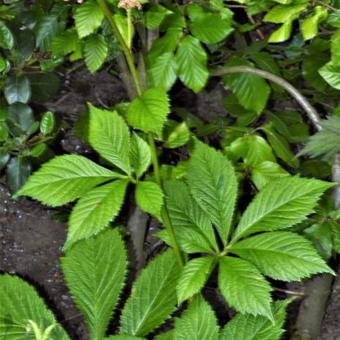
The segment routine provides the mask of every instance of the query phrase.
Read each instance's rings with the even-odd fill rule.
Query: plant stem
[[[117,38],[122,48],[130,70],[133,79],[137,94],[140,96],[142,93],[142,89],[140,83],[139,77],[134,62],[133,53],[132,55],[131,47],[126,43],[117,26],[114,20],[113,15],[106,3],[106,0],[97,0],[98,3],[102,11],[109,22],[111,26],[112,30],[114,34]],[[183,267],[184,263],[176,238],[176,237],[166,204],[165,203],[162,214],[163,222],[165,227],[168,231],[172,241],[172,247],[175,253],[178,263],[181,268]],[[160,170],[156,147],[153,136],[150,132],[148,135],[148,141],[150,146],[151,152],[152,162],[156,181],[161,188],[163,188],[160,174]],[[132,31],[131,30],[131,14],[129,10],[127,14],[128,16],[128,30]],[[131,32],[127,35],[130,37]]]
[[[127,35],[128,47],[131,52],[132,35],[132,25],[131,10],[129,9],[127,9]]]
[[[175,232],[172,224],[166,204],[164,204],[162,215],[163,222],[168,231],[172,241],[172,246],[176,256],[179,265],[183,268],[184,262],[176,238]],[[157,151],[153,136],[150,132],[148,135],[148,141],[150,146],[151,152],[151,156],[155,177],[156,181],[163,190],[158,159],[157,155]]]
[[[116,24],[112,13],[108,7],[105,0],[97,0],[98,3],[103,13],[109,22],[111,26],[113,32],[116,37],[122,48],[128,64],[131,74],[133,78],[136,89],[138,95],[142,95],[142,91],[140,83],[138,74],[134,63],[134,59],[130,49],[128,45],[127,45]]]

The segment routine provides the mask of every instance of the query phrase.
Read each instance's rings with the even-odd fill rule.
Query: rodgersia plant
[[[66,56],[72,61],[84,58],[89,71],[94,72],[121,49],[124,55],[123,65],[131,101],[112,109],[101,109],[89,104],[88,144],[99,154],[100,164],[81,155],[64,155],[53,158],[32,175],[16,196],[28,196],[52,207],[56,207],[75,202],[69,218],[65,255],[61,261],[66,282],[76,304],[85,318],[91,339],[104,339],[112,316],[124,286],[128,263],[124,242],[118,230],[112,224],[124,204],[127,190],[134,190],[136,204],[146,213],[157,219],[164,228],[157,235],[169,248],[159,254],[139,273],[121,312],[118,334],[107,337],[120,340],[141,339],[152,336],[156,339],[248,340],[250,335],[255,339],[279,339],[283,331],[285,308],[290,300],[272,301],[270,279],[286,281],[302,280],[318,273],[333,273],[310,241],[297,232],[297,227],[315,212],[321,196],[335,184],[301,176],[298,170],[299,164],[288,143],[303,141],[291,132],[286,119],[266,112],[266,124],[260,128],[251,125],[262,114],[272,90],[264,78],[288,90],[304,108],[312,122],[318,126],[318,114],[298,91],[279,76],[253,67],[266,64],[268,53],[257,54],[250,49],[244,52],[246,60],[237,55],[229,59],[226,67],[209,70],[207,49],[218,51],[220,43],[235,29],[231,11],[219,0],[208,4],[170,5],[153,4],[143,12],[138,1],[122,1],[88,0],[79,5],[52,6],[47,21],[41,21],[37,29],[49,41],[44,48],[55,56]],[[201,141],[192,133],[189,119],[178,122],[178,116],[169,118],[171,111],[169,92],[178,77],[183,84],[195,92],[200,91],[207,83],[210,74],[224,77],[224,84],[234,93],[225,104],[238,116],[247,118],[224,136],[224,149],[218,150]],[[1,275],[0,283],[0,334],[9,339],[69,339],[68,335],[31,286],[17,277]],[[265,0],[260,8],[250,0],[249,9],[253,14],[268,9],[267,21],[281,24],[281,16],[288,7],[292,12],[291,17],[269,38],[273,42],[288,39],[292,24],[309,6],[307,2],[295,7]],[[226,304],[238,312],[232,320],[221,327],[204,293],[210,277],[215,279]],[[187,144],[191,142],[188,160],[171,167],[159,162],[163,148],[173,149]],[[312,22],[303,16],[304,37],[307,41],[325,18],[325,10],[315,9]],[[256,193],[246,208],[237,202],[244,197],[240,183],[249,179],[256,187]],[[314,141],[333,131],[321,132],[312,139],[303,152],[313,154],[334,153],[332,146],[321,152],[313,147]],[[144,60],[137,67],[133,44],[139,32]],[[161,31],[162,36],[156,40],[143,36],[144,29]],[[75,27],[59,27],[65,15],[74,18]],[[298,114],[292,114],[293,122],[303,130],[309,130]],[[44,35],[48,20],[54,20],[57,29],[49,35]],[[293,171],[291,176],[279,163],[277,158]],[[275,63],[269,55],[269,64],[275,69]],[[167,331],[161,332],[159,327],[165,324]]]

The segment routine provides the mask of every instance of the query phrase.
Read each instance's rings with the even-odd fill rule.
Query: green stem
[[[131,52],[132,35],[132,25],[131,10],[129,9],[127,9],[127,34],[128,38],[127,39],[128,43],[128,47]]]
[[[122,48],[130,70],[135,86],[137,94],[140,95],[142,94],[142,90],[139,78],[136,67],[135,67],[133,55],[130,48],[126,43],[117,26],[114,20],[113,15],[106,3],[106,0],[97,0],[98,3],[103,13],[109,22],[111,26],[112,30],[114,34],[117,38]],[[165,227],[168,231],[172,241],[172,247],[175,253],[178,263],[182,269],[184,263],[182,255],[176,239],[176,237],[166,204],[165,204],[163,209],[162,216],[163,222]],[[148,140],[150,145],[152,160],[153,167],[156,180],[160,187],[163,188],[160,173],[160,169],[155,142],[152,134],[148,134]],[[131,26],[131,18],[128,10],[128,22]]]
[[[171,237],[173,249],[176,255],[177,260],[181,268],[185,265],[177,242],[175,233],[169,214],[166,204],[165,204],[162,212],[162,216],[163,222],[169,233],[170,239]],[[157,155],[157,151],[153,136],[150,132],[148,135],[148,141],[150,146],[151,152],[151,156],[155,177],[156,181],[162,189],[162,182],[160,173],[160,169]]]
[[[142,95],[142,91],[139,78],[136,67],[135,68],[134,60],[133,56],[129,47],[126,43],[118,28],[116,24],[112,13],[108,7],[105,0],[97,0],[98,3],[103,13],[109,22],[111,26],[113,32],[121,46],[123,50],[125,56],[132,76],[135,84],[136,90],[138,95]]]

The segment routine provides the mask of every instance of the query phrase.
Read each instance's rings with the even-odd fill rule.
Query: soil
[[[64,282],[59,262],[66,235],[66,224],[56,221],[53,217],[53,211],[49,210],[38,203],[23,199],[16,201],[11,198],[5,184],[5,179],[0,179],[0,271],[18,275],[33,284],[73,339],[80,340],[87,340],[88,336],[83,318],[73,303]],[[105,71],[92,75],[85,71],[73,73],[65,77],[63,87],[57,98],[45,104],[46,108],[59,114],[67,121],[74,122],[86,108],[86,102],[91,102],[98,106],[109,107],[127,98],[123,87],[118,78]],[[223,105],[223,90],[217,83],[212,83],[210,87],[199,95],[195,96],[187,90],[180,90],[174,97],[174,104],[188,109],[205,121],[209,122],[215,115],[222,116],[226,115]],[[322,327],[322,333],[318,340],[340,340],[340,278],[335,280],[329,300],[326,314]],[[88,151],[86,146],[71,131],[66,131],[63,138],[60,142],[63,152],[84,153]],[[300,299],[289,307],[289,327],[292,331],[301,300]],[[146,246],[146,251],[151,253],[155,247],[149,244],[147,239]],[[224,310],[218,311],[220,317],[229,313]],[[207,295],[217,295],[215,290],[206,292]],[[290,339],[289,332],[283,339]],[[220,298],[215,296],[214,300],[218,303]],[[299,286],[297,290],[303,290],[303,286]]]

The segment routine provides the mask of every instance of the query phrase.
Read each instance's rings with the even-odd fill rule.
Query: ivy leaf
[[[6,274],[0,276],[0,334],[3,339],[23,339],[28,338],[35,339],[37,334],[34,334],[33,325],[43,334],[46,334],[50,328],[49,339],[71,340],[67,334],[59,324],[51,311],[47,307],[34,288],[18,277]]]
[[[180,271],[173,251],[169,250],[158,256],[152,261],[148,265],[141,273],[134,283],[131,294],[124,307],[121,318],[121,326],[120,333],[143,337],[159,326],[170,317],[171,313],[176,310],[176,287],[177,281]]]
[[[133,133],[131,138],[130,155],[130,162],[133,170],[138,178],[139,178],[143,175],[150,165],[151,161],[151,153],[150,146],[140,137],[135,133]]]
[[[92,34],[91,36],[86,39],[84,49],[85,61],[86,65],[90,71],[90,72],[94,73],[102,66],[106,59],[108,54],[108,47],[104,37],[96,34]]]
[[[318,254],[309,241],[301,236],[291,232],[270,232],[254,236],[239,242],[232,246],[230,251],[251,262],[263,273],[268,276],[278,280],[289,281],[297,281],[309,277],[314,274],[325,272],[330,273],[334,273]]]
[[[163,193],[159,185],[153,182],[144,181],[142,182],[138,182],[136,186],[136,201],[139,207],[144,211],[156,217],[161,221],[161,209],[163,205]]]
[[[176,237],[181,247],[185,252],[190,253],[202,252],[209,253],[214,251],[218,251],[218,247],[216,243],[214,232],[208,217],[203,211],[190,194],[188,186],[183,181],[176,180],[166,182],[165,187],[167,206],[172,223],[175,230]]]
[[[150,64],[148,71],[149,76],[152,86],[157,87],[164,88],[162,89],[168,90],[172,87],[176,80],[177,76],[176,71],[177,73],[177,66],[175,57],[172,52],[166,52],[160,56]]]
[[[242,313],[248,313],[254,315],[262,315],[271,320],[273,319],[271,308],[271,298],[270,294],[271,290],[271,286],[261,274],[258,269],[247,261],[238,258],[228,257],[221,257],[219,264],[218,285],[222,294],[230,306],[234,307],[238,311]]]
[[[10,105],[15,103],[18,102],[26,104],[29,101],[31,97],[31,88],[29,79],[25,76],[13,76],[7,78],[5,83],[4,94],[7,101]]]
[[[80,38],[83,38],[95,32],[96,30],[101,24],[104,18],[104,15],[96,1],[92,0],[88,0],[81,4],[82,5],[77,6],[74,17],[77,31]]]
[[[85,157],[78,155],[66,155],[62,156],[58,156],[46,163],[37,171],[32,175],[21,190],[15,196],[28,196],[52,207],[60,206],[73,201],[92,189],[99,184],[106,182],[112,179],[122,177],[116,173],[98,165]]]
[[[0,46],[1,48],[10,50],[13,48],[14,44],[14,38],[11,32],[4,22],[0,21]]]
[[[219,340],[279,340],[284,332],[283,326],[285,321],[287,305],[291,302],[291,299],[273,302],[274,323],[262,316],[255,316],[247,314],[244,315],[238,314],[230,321],[226,325],[221,332]]]
[[[139,129],[145,132],[153,132],[160,136],[161,136],[163,127],[166,121],[167,116],[170,112],[169,102],[169,98],[165,90],[158,88],[152,88],[147,90],[140,96],[134,99],[130,105],[128,109],[128,121],[135,129]]]
[[[268,231],[289,228],[305,220],[307,216],[314,212],[317,203],[324,191],[335,185],[333,183],[329,183],[314,179],[309,179],[289,176],[281,178],[271,182],[260,191],[249,205],[241,218],[234,235],[234,239],[239,239],[248,235],[261,231]]]
[[[206,84],[209,77],[209,73],[207,67],[207,55],[204,49],[198,39],[188,35],[180,42],[176,55],[176,60],[178,67],[178,73],[179,77],[184,84],[195,92],[199,92]]]
[[[184,268],[179,279],[177,286],[177,291],[178,303],[180,304],[184,301],[191,298],[196,294],[199,293],[205,284],[213,268],[214,261],[214,257],[202,257],[191,260],[185,264]]]
[[[91,237],[97,234],[109,225],[109,224],[118,214],[124,201],[125,194],[128,183],[128,180],[117,180],[93,189],[80,199],[74,207],[71,213],[69,221],[69,226],[66,244],[64,248],[68,248],[77,241]]]
[[[248,110],[252,110],[259,114],[263,111],[267,103],[271,91],[270,87],[265,80],[256,75],[244,73],[238,73],[234,74],[228,74],[224,76],[224,83],[226,87],[230,88],[237,98],[240,104]],[[252,67],[253,64],[244,60],[240,58],[234,58],[225,65],[230,66],[238,66],[243,65]]]
[[[173,340],[189,340],[187,339],[196,340],[200,339],[209,340],[218,340],[218,326],[216,317],[214,312],[208,303],[204,299],[202,296],[196,296],[193,300],[189,307],[183,314],[180,318],[176,319]]]
[[[233,216],[237,195],[237,189],[238,185],[234,169],[228,159],[219,152],[205,144],[201,142],[197,141],[194,150],[187,168],[187,174],[189,186],[192,194],[194,198],[200,206],[210,218],[213,223],[216,227],[223,243],[227,242]]]
[[[78,243],[68,251],[61,261],[63,270],[68,287],[78,307],[84,315],[89,331],[91,339],[101,339],[105,336],[106,329],[112,316],[112,312],[116,305],[123,287],[127,268],[127,255],[123,240],[116,229],[106,231],[96,236]]]
[[[205,13],[204,15],[197,18],[193,18],[189,25],[191,33],[202,42],[209,44],[214,44],[219,42],[226,38],[233,30],[232,25],[232,15],[228,18],[222,18],[221,16],[210,13]]]
[[[91,145],[102,157],[128,174],[131,173],[129,156],[130,144],[130,134],[129,129],[123,118],[114,111],[103,110],[90,105],[89,106],[90,115],[89,134],[89,141]]]

